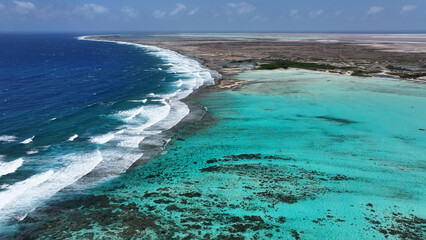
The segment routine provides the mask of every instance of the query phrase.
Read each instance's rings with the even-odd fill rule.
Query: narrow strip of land
[[[367,77],[373,76],[396,78],[426,83],[426,37],[405,39],[407,35],[340,35],[326,34],[310,35],[303,39],[294,40],[294,36],[283,38],[287,36],[268,38],[260,34],[252,38],[224,37],[205,37],[196,35],[138,40],[129,40],[120,35],[120,41],[132,42],[166,48],[194,58],[200,59],[205,66],[220,73],[223,77],[222,87],[235,84],[231,77],[247,69],[263,69],[296,68],[329,72],[341,74]],[[114,40],[114,36],[97,36],[93,38]]]

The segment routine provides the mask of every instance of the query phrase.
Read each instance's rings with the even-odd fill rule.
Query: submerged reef
[[[424,179],[425,131],[424,118],[426,111],[423,85],[404,82],[362,78],[292,70],[249,71],[240,77],[251,82],[226,91],[208,91],[200,95],[198,101],[208,108],[208,113],[199,121],[181,126],[174,131],[173,138],[164,151],[147,163],[136,166],[125,174],[102,185],[79,197],[54,203],[27,216],[22,222],[20,232],[12,238],[63,239],[305,239],[424,239],[426,230],[424,201],[425,197]]]
[[[244,239],[248,237],[255,239],[266,237],[284,238],[285,234],[299,240],[301,232],[286,227],[287,220],[285,211],[275,212],[283,205],[291,205],[300,201],[311,200],[322,194],[329,192],[329,189],[321,185],[321,182],[349,180],[346,176],[332,175],[300,168],[292,164],[296,159],[278,155],[263,155],[259,153],[246,153],[248,154],[229,155],[196,163],[204,166],[182,179],[175,174],[186,170],[180,166],[167,166],[167,169],[159,163],[152,165],[149,172],[134,171],[124,179],[114,183],[120,185],[111,189],[112,193],[101,195],[90,195],[77,199],[59,203],[48,208],[44,214],[49,214],[51,218],[30,233],[42,238],[65,238],[73,236],[82,239],[90,239],[96,236],[141,239],[157,238],[162,239]],[[28,217],[24,222],[29,225],[39,222],[37,217]],[[151,187],[143,188],[144,185],[157,185],[159,182],[162,187],[155,189]],[[25,226],[21,232],[22,236],[26,236]],[[206,186],[208,180],[217,182]],[[234,181],[221,181],[220,179],[234,179]]]

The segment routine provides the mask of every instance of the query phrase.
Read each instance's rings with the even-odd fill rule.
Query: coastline
[[[421,129],[424,125],[420,117],[426,114],[423,93],[424,85],[401,81],[388,81],[377,78],[370,79],[296,70],[275,70],[271,71],[248,71],[235,78],[251,81],[232,90],[204,89],[187,98],[208,107],[208,111],[201,120],[188,124],[181,123],[163,152],[150,160],[80,198],[64,202],[40,212],[50,214],[44,227],[34,230],[23,228],[20,236],[39,236],[47,238],[124,238],[130,235],[143,239],[169,239],[173,238],[202,239],[315,239],[322,238],[341,239],[356,235],[366,239],[419,239],[422,235],[421,229],[426,220],[426,216],[421,200],[424,195],[422,165],[417,157],[425,154],[422,145],[426,139]],[[30,226],[32,217],[23,221]],[[399,124],[411,120],[409,125]]]
[[[245,79],[235,79],[235,76],[249,70],[253,70],[253,68],[239,67],[233,70],[226,69],[225,67],[212,63],[216,59],[210,59],[207,57],[200,57],[200,53],[196,51],[192,52],[178,47],[174,44],[168,45],[174,40],[157,41],[115,40],[105,39],[103,35],[80,36],[79,40],[100,41],[121,44],[128,44],[143,47],[152,47],[174,52],[183,56],[197,61],[207,69],[218,74],[213,85],[208,85],[202,86],[181,100],[185,104],[190,108],[189,113],[171,128],[164,130],[159,134],[151,135],[142,140],[139,144],[139,148],[145,153],[126,170],[127,172],[140,165],[148,162],[163,152],[168,144],[180,129],[184,128],[185,126],[199,122],[208,112],[200,103],[200,96],[211,91],[219,91],[237,89],[240,85],[249,82]],[[358,77],[371,77],[402,81],[412,82],[422,84],[426,84],[426,79],[404,79],[396,77],[393,75],[381,74],[383,75],[363,76]],[[318,69],[314,70],[301,68],[287,68],[289,69],[302,70],[329,74],[341,76],[351,76],[351,73],[345,72],[340,72]],[[327,42],[324,44],[331,44],[335,42]],[[374,50],[374,41],[372,44]],[[359,43],[358,45],[363,45]]]
[[[48,222],[56,222],[57,226],[47,225],[47,231],[40,229],[35,231],[46,237],[124,237],[129,235],[162,239],[178,238],[217,239],[242,239],[255,237],[309,239],[330,237],[329,233],[333,230],[333,236],[340,239],[354,234],[368,238],[378,235],[382,238],[417,237],[416,232],[424,221],[424,214],[415,196],[421,188],[415,175],[408,174],[419,171],[416,157],[423,152],[416,147],[422,136],[418,120],[410,126],[389,125],[385,123],[399,117],[406,117],[425,108],[414,98],[405,103],[397,98],[411,96],[409,91],[417,91],[406,81],[388,81],[381,79],[364,79],[333,74],[319,74],[314,71],[297,71],[296,70],[248,71],[234,77],[236,83],[244,79],[246,84],[220,90],[217,85],[198,89],[182,100],[189,106],[191,112],[176,125],[159,135],[152,135],[139,145],[151,153],[134,163],[125,174],[94,192],[74,201],[67,201],[45,211],[54,215]],[[378,113],[370,110],[370,99],[377,99],[382,104],[384,112],[370,118],[359,113]],[[346,104],[338,100],[349,92],[353,92]],[[358,94],[363,91],[372,92],[371,98],[361,98]],[[401,148],[400,142],[403,148],[415,143],[408,151],[394,152]],[[395,175],[408,178],[405,183],[395,179]],[[395,132],[390,135],[381,127],[386,127]],[[383,138],[393,144],[382,146]],[[411,185],[411,191],[404,191],[406,184]],[[396,94],[383,99],[383,93]],[[21,236],[33,233],[24,229]],[[402,191],[403,195],[395,197],[393,193]],[[404,94],[393,92],[400,87]],[[330,105],[322,108],[318,102]],[[414,136],[399,136],[408,132]],[[327,99],[328,93],[336,99]],[[30,217],[24,223],[32,223]],[[404,112],[396,115],[395,110]],[[355,145],[362,149],[352,149]]]
[[[195,87],[191,93],[177,100],[188,107],[188,113],[174,125],[166,128],[160,126],[164,119],[143,130],[150,132],[158,132],[155,134],[148,134],[138,145],[143,154],[140,158],[133,162],[133,163],[125,172],[131,171],[135,167],[141,164],[147,163],[151,159],[158,155],[164,150],[176,131],[186,125],[195,123],[201,120],[207,112],[206,109],[194,100],[207,88],[217,85],[221,78],[220,74],[213,71],[201,64],[200,60],[194,59],[188,56],[184,56],[169,49],[164,49],[156,46],[146,45],[131,42],[103,39],[99,39],[95,36],[81,36],[76,39],[86,41],[93,41],[106,42],[118,44],[124,44],[131,45],[151,50],[169,51],[180,55],[183,57],[194,60],[200,63],[205,69],[210,72],[211,76],[214,80],[214,84],[208,83]],[[173,111],[177,110],[177,106],[172,106],[171,112],[169,112],[168,117],[173,117]]]
[[[255,69],[267,64],[273,64],[285,61],[284,67],[294,68],[365,77],[376,77],[393,78],[426,83],[426,64],[423,53],[426,49],[426,43],[407,42],[403,47],[400,42],[395,43],[386,40],[388,38],[381,39],[377,36],[352,36],[327,34],[323,35],[318,34],[310,36],[311,38],[295,40],[282,40],[264,38],[260,36],[251,38],[225,37],[201,37],[196,35],[192,36],[158,39],[126,39],[125,35],[121,36],[119,41],[152,45],[172,50],[186,56],[196,59],[200,59],[206,67],[218,72],[223,76],[222,80],[233,81],[232,76],[247,70]],[[106,39],[107,35],[92,36],[93,39]],[[339,39],[335,41],[325,41],[326,38]],[[280,64],[273,68],[281,68]]]
[[[132,160],[130,159],[136,155],[132,153],[122,159],[127,158],[132,163],[122,171],[121,166],[105,173],[103,172],[106,165],[101,160],[97,162],[93,169],[73,183],[73,185],[80,185],[89,190],[110,180],[132,170],[139,165],[145,164],[162,152],[176,132],[183,126],[193,124],[200,121],[206,114],[206,109],[194,100],[210,85],[215,85],[210,81],[215,81],[218,75],[212,71],[199,64],[204,71],[209,73],[208,78],[200,77],[190,91],[186,90],[178,91],[170,96],[165,98],[165,103],[171,106],[170,111],[166,117],[143,130],[146,133],[142,134],[143,140],[135,143],[139,146],[135,148],[142,154]],[[80,36],[76,40],[106,42],[114,44],[122,44],[135,46],[150,50],[159,51],[166,51],[166,55],[170,52],[188,60],[199,63],[198,61],[186,56],[183,56],[170,50],[155,47],[132,43],[115,41],[104,40],[84,39],[91,36]],[[10,218],[10,225],[4,225],[0,236],[8,238],[9,230],[15,227],[15,222],[18,223],[27,220],[27,216],[56,206],[49,206],[49,204],[37,205],[37,210],[33,210],[18,218]],[[71,192],[75,191],[75,196],[68,196],[63,194],[58,198],[45,200],[48,202],[56,204],[63,201],[67,202],[68,198],[79,197],[84,194],[80,193],[77,189],[73,190],[71,186],[67,186],[57,192],[60,194],[64,189]],[[173,62],[166,62],[166,64],[173,64]],[[199,83],[202,78],[203,84]],[[61,196],[65,199],[60,200]],[[156,57],[161,59],[160,55]],[[156,96],[162,96],[162,93]],[[129,154],[124,152],[123,155]],[[189,112],[185,113],[186,109]],[[103,141],[98,144],[103,144]],[[53,174],[53,171],[48,172]]]

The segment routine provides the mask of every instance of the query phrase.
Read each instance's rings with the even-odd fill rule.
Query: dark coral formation
[[[17,239],[35,235],[39,238],[64,238],[69,237],[86,238],[99,237],[99,229],[104,233],[103,238],[118,238],[159,239],[246,239],[282,238],[291,237],[301,239],[300,230],[282,228],[288,221],[285,215],[275,218],[264,214],[274,209],[279,204],[292,204],[309,199],[313,199],[319,194],[323,194],[330,191],[320,183],[332,180],[350,180],[345,175],[330,175],[301,168],[291,164],[295,160],[288,156],[253,154],[248,154],[230,155],[219,158],[207,160],[207,164],[199,170],[199,175],[192,177],[190,181],[181,181],[173,175],[174,171],[170,171],[166,174],[161,166],[152,167],[147,171],[134,171],[129,178],[143,186],[144,184],[161,182],[161,186],[150,190],[141,191],[122,184],[125,180],[118,181],[111,190],[115,194],[107,195],[95,195],[83,196],[78,199],[62,202],[43,210],[24,220],[24,224]],[[227,184],[210,187],[206,189],[202,182],[202,178],[208,178],[212,175],[238,178],[241,184],[233,186]],[[52,218],[42,225],[36,226],[37,218],[47,214]],[[240,191],[241,196],[237,200],[227,197],[233,191]],[[233,209],[252,214],[242,215],[232,213]]]
[[[333,117],[329,116],[316,116],[316,118],[334,122],[344,124],[348,124],[359,123],[356,121],[346,119]]]
[[[366,203],[366,208],[371,214],[364,219],[371,224],[373,229],[379,232],[386,238],[393,237],[391,238],[408,239],[416,240],[419,239],[426,239],[426,219],[418,217],[413,214],[405,215],[395,209],[386,214],[382,219],[376,212],[372,203]]]

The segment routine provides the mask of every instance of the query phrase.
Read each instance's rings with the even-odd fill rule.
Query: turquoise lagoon
[[[23,221],[21,234],[43,238],[100,239],[122,238],[157,239],[307,239],[425,239],[426,213],[426,188],[424,184],[426,179],[426,85],[387,79],[354,77],[299,70],[274,70],[270,71],[249,71],[236,76],[246,82],[235,89],[219,91],[212,89],[200,93],[191,100],[204,105],[207,111],[202,120],[184,124],[175,130],[173,137],[164,151],[146,164],[138,165],[120,177],[92,190],[90,194],[58,204],[33,214]]]

